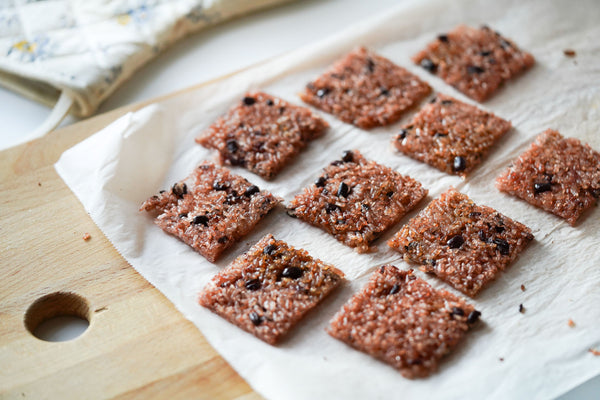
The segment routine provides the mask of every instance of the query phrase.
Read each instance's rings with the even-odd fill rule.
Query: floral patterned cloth
[[[110,94],[137,69],[181,37],[207,26],[257,9],[290,0],[0,0],[0,84],[34,99],[50,105],[54,105],[62,93],[73,100],[72,113],[83,117],[91,115]]]

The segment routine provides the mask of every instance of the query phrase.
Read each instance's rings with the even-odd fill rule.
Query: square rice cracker
[[[412,270],[401,271],[390,264],[379,268],[373,273],[365,287],[348,301],[332,320],[328,329],[329,334],[351,346],[389,364],[400,371],[405,378],[414,378],[425,377],[436,371],[441,358],[452,350],[462,339],[473,323],[478,320],[481,313],[462,299],[444,290],[436,290],[423,280],[413,275]]]
[[[573,226],[583,213],[595,205],[600,197],[600,153],[575,138],[564,138],[559,132],[549,129],[538,136],[532,144],[496,181],[497,188],[502,191],[518,197],[535,206],[550,212],[564,219]]]
[[[496,141],[511,129],[511,123],[490,113],[468,104],[459,101],[449,96],[439,94],[432,102],[426,105],[415,115],[410,123],[403,127],[393,140],[395,148],[412,158],[426,163],[446,173],[460,175],[464,177],[480,164]]]
[[[145,201],[140,209],[156,215],[155,223],[166,232],[175,236],[187,244],[210,261],[215,262],[222,252],[250,232],[265,215],[282,200],[266,191],[262,191],[244,178],[233,174],[227,169],[205,161],[191,173],[185,180],[175,183],[170,190],[163,191]]]
[[[486,26],[476,28],[460,25],[448,33],[439,35],[433,42],[429,43],[425,49],[413,56],[413,61],[432,73],[437,75],[442,79],[466,95],[480,102],[486,100],[505,82],[515,77],[531,67],[535,61],[532,55],[519,49],[513,42]]]
[[[427,96],[431,90],[428,84],[403,68],[396,65],[389,60],[363,47],[356,49],[334,64],[322,75],[307,85],[305,91],[300,94],[302,100],[324,111],[332,114],[344,122],[350,123],[364,129],[391,124],[399,120],[403,113]]]
[[[326,121],[312,113],[309,109],[291,104],[284,100],[261,92],[251,92],[246,95],[223,116],[222,116],[205,131],[196,138],[196,142],[207,148],[211,148],[218,151],[221,163],[234,166],[241,166],[267,180],[272,179],[281,170],[312,140],[323,135],[329,127]]]
[[[389,168],[364,158],[357,150],[344,152],[342,159],[334,161],[324,169],[324,173],[293,199],[288,207],[288,213],[331,234],[338,240],[362,253],[374,250],[369,244],[381,234],[394,225],[429,193],[420,183]]]
[[[239,256],[224,270],[215,276],[200,294],[199,303],[233,324],[270,344],[275,344],[292,329],[303,317],[344,280],[344,274],[332,266],[312,257],[304,250],[294,248],[268,234],[257,243],[247,252]]]
[[[388,242],[389,246],[403,254],[406,261],[420,265],[424,272],[431,273],[466,294],[473,297],[511,263],[533,238],[531,231],[528,227],[501,214],[489,207],[477,205],[464,194],[450,188],[412,219]]]

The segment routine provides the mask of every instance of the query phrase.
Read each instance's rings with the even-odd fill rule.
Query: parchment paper
[[[136,270],[164,293],[186,317],[195,323],[208,340],[254,389],[270,399],[342,398],[376,399],[403,398],[552,398],[600,373],[600,359],[587,350],[600,347],[600,270],[598,264],[600,237],[600,210],[594,209],[575,228],[546,212],[497,191],[493,180],[526,148],[536,135],[548,128],[558,129],[564,136],[577,137],[600,150],[600,40],[598,2],[520,1],[411,2],[315,45],[297,51],[205,87],[127,115],[63,154],[56,169],[115,247]],[[442,364],[439,372],[426,379],[408,381],[390,367],[329,337],[324,330],[333,315],[365,282],[371,270],[389,261],[401,268],[410,268],[384,242],[416,213],[411,214],[378,241],[379,252],[361,256],[318,229],[286,216],[281,208],[272,213],[247,238],[228,251],[217,264],[210,263],[176,238],[169,236],[153,224],[150,216],[138,211],[141,202],[185,176],[201,161],[214,155],[193,142],[194,137],[216,119],[247,90],[259,88],[299,104],[298,91],[330,63],[357,45],[366,45],[427,80],[435,90],[471,101],[410,62],[410,56],[435,37],[461,23],[476,25],[486,23],[511,38],[535,55],[538,64],[522,77],[508,84],[483,107],[511,121],[515,127],[493,150],[489,157],[464,182],[392,151],[390,140],[399,125],[364,132],[324,114],[332,129],[322,138],[315,141],[271,183],[237,167],[233,170],[288,201],[316,178],[322,168],[350,148],[421,181],[430,191],[429,201],[453,185],[480,204],[488,205],[532,228],[537,239],[510,268],[471,302],[483,312],[482,322]],[[211,277],[268,232],[344,270],[350,282],[305,319],[287,340],[273,348],[197,305],[197,294]],[[415,272],[436,287],[450,288],[434,278]],[[562,54],[565,48],[575,49],[578,55],[571,59]],[[575,321],[575,327],[568,327],[568,319]],[[519,314],[519,303],[527,310]]]

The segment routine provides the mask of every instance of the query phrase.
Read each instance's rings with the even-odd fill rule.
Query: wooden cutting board
[[[106,398],[256,399],[260,398],[212,348],[194,325],[183,317],[167,299],[136,272],[117,252],[87,214],[83,207],[55,171],[53,165],[64,151],[101,129],[125,113],[148,105],[151,101],[115,110],[53,132],[38,140],[0,152],[0,250],[0,398],[14,399],[33,398],[87,399]],[[91,324],[82,336],[67,342],[46,342],[36,338],[28,330],[46,317],[62,313],[72,313],[87,318]],[[82,239],[87,232],[92,236],[87,240]]]

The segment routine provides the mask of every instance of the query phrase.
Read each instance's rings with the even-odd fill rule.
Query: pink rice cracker
[[[307,108],[294,105],[280,98],[261,92],[249,92],[240,101],[214,123],[204,132],[196,138],[196,142],[207,148],[217,149],[221,163],[243,167],[265,179],[273,179],[310,141],[323,135],[329,126],[323,119],[314,114]]]
[[[141,209],[156,215],[155,223],[168,233],[177,237],[212,262],[216,261],[222,252],[250,232],[267,213],[282,201],[267,191],[262,191],[242,177],[231,174],[229,170],[204,161],[186,180],[175,183],[170,190],[162,191],[142,204]]]
[[[426,49],[413,56],[413,61],[430,72],[435,74],[466,95],[480,102],[486,100],[505,82],[520,74],[531,67],[535,62],[532,55],[519,49],[514,42],[485,26],[478,29],[461,25],[446,34],[438,35],[436,40],[427,45]]]
[[[431,90],[428,84],[422,81],[416,76],[385,58],[363,47],[356,49],[334,64],[322,75],[307,85],[306,90],[299,95],[303,101],[335,116],[345,122],[353,124],[364,129],[391,124],[399,120],[404,113],[428,95]]]
[[[328,329],[329,334],[351,346],[389,364],[398,370],[406,378],[426,377],[435,371],[441,358],[452,350],[463,338],[471,326],[478,320],[481,313],[462,299],[444,290],[436,290],[423,280],[413,275],[412,270],[402,271],[391,265],[387,265],[376,269],[365,287],[348,301],[332,320]]]
[[[408,222],[388,243],[390,247],[402,253],[407,262],[418,264],[424,272],[431,273],[469,296],[474,296],[512,262],[533,238],[531,231],[528,227],[501,214],[489,207],[477,205],[465,195],[452,188],[433,201],[415,217]]]
[[[284,336],[312,309],[344,280],[344,274],[332,266],[312,257],[304,250],[295,248],[269,234],[264,237],[247,252],[239,256],[224,270],[216,275],[200,294],[199,303],[233,324],[270,344],[275,344]]]
[[[415,115],[410,123],[403,127],[393,141],[393,145],[400,151],[412,158],[426,163],[446,173],[465,176],[480,164],[496,141],[506,133],[511,127],[511,123],[490,113],[468,104],[459,101],[449,96],[439,94],[432,102],[423,107],[419,113]]]
[[[333,235],[338,240],[362,253],[374,250],[369,244],[386,230],[395,224],[427,195],[427,191],[420,183],[389,168],[364,158],[358,151],[345,151],[341,160],[336,160],[324,169],[323,174],[312,184],[294,198],[288,208],[289,214],[320,228]]]
[[[502,175],[497,178],[496,185],[500,190],[518,197],[535,206],[550,212],[566,220],[569,224],[574,225],[584,212],[596,204],[600,194],[600,153],[575,138],[565,138],[556,131],[548,130],[538,136],[527,151],[522,154]]]

